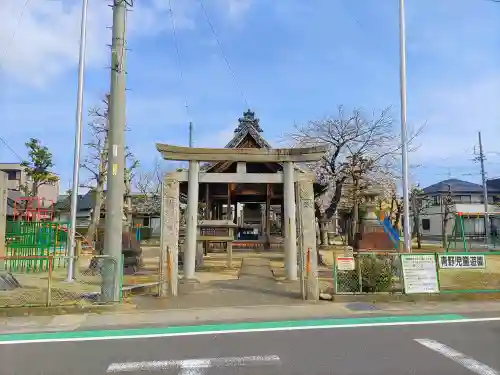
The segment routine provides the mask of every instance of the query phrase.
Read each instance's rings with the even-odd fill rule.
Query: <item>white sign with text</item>
[[[477,255],[470,254],[464,255],[447,255],[439,255],[439,267],[442,269],[484,269],[486,265],[485,262],[485,256],[481,254]]]
[[[439,285],[437,275],[437,266],[435,256],[432,254],[428,255],[424,254],[403,254],[401,257],[405,291],[406,294],[431,293],[439,293]]]

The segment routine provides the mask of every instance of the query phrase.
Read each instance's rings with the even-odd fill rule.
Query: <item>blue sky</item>
[[[265,137],[276,145],[284,132],[292,130],[293,125],[335,114],[337,105],[342,104],[349,108],[360,107],[369,112],[391,106],[394,118],[399,119],[398,0],[203,0],[236,77],[231,74],[197,0],[172,0],[184,80],[180,77],[167,0],[135,0],[134,12],[129,12],[127,76],[127,100],[128,144],[147,170],[158,156],[154,142],[188,144],[188,120],[195,123],[195,145],[218,147],[230,141],[237,120],[248,104],[260,119]],[[477,131],[482,130],[489,177],[500,176],[500,159],[497,136],[500,122],[500,4],[482,0],[407,0],[408,123],[415,128],[425,123],[425,131],[419,139],[420,149],[411,155],[410,163],[419,166],[411,171],[412,180],[425,186],[450,176],[479,182],[479,164],[471,162],[477,145]],[[80,0],[31,0],[12,39],[24,0],[1,0],[0,10],[0,134],[22,158],[25,154],[24,142],[29,137],[37,137],[52,150],[62,189],[66,189],[71,178],[74,133],[80,9]],[[109,87],[109,53],[111,13],[107,0],[90,0],[88,47],[85,89],[85,108],[95,106]],[[0,142],[0,161],[18,161],[16,155]],[[189,105],[190,117],[184,107],[185,97]]]

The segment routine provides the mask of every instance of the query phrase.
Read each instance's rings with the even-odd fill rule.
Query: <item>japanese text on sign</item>
[[[434,255],[423,255],[413,254],[411,255],[403,255],[401,256],[405,293],[409,294],[422,293],[439,293],[439,285],[437,277],[437,272],[436,261]]]
[[[485,256],[480,254],[481,255],[474,255],[439,255],[439,267],[443,269],[481,269],[485,268]]]
[[[346,271],[355,270],[355,261],[353,257],[337,257],[336,263],[338,271]]]

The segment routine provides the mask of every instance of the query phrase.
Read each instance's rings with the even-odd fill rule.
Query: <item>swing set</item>
[[[495,221],[495,216],[500,215],[500,212],[489,212],[490,222],[485,228],[484,213],[470,213],[456,212],[452,233],[452,240],[447,243],[446,253],[450,250],[451,243],[453,242],[455,250],[457,247],[457,241],[466,253],[470,250],[467,244],[467,240],[479,239],[486,238],[486,236],[490,236],[492,243],[496,244],[498,237]]]

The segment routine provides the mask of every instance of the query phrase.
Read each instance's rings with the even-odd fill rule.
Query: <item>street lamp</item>
[[[399,0],[399,28],[400,50],[400,94],[401,116],[401,135],[402,157],[402,169],[403,191],[403,223],[404,245],[404,251],[411,252],[411,233],[410,226],[409,203],[409,184],[408,161],[408,148],[406,118],[407,120],[406,109],[406,46],[405,17],[404,0]]]
[[[80,155],[82,136],[83,99],[84,77],[86,42],[87,20],[88,0],[82,0],[82,8],[80,34],[79,62],[78,71],[77,97],[76,118],[75,140],[74,153],[73,178],[72,183],[71,202],[70,215],[71,213],[69,239],[68,243],[69,251],[69,258],[67,276],[67,281],[70,282],[73,280],[75,248],[76,220],[76,215],[78,199],[79,174],[80,166]]]

